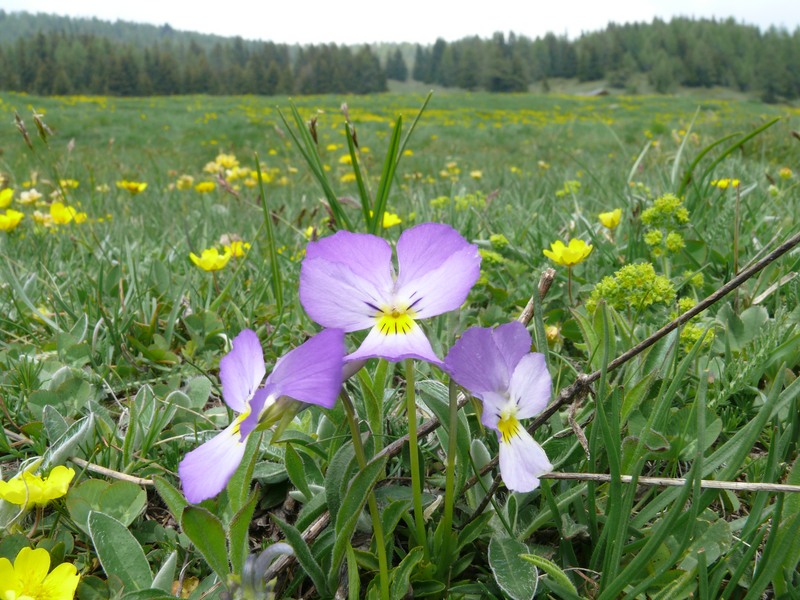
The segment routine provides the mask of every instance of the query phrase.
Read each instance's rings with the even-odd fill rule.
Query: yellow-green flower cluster
[[[556,192],[556,197],[562,197],[575,194],[579,191],[581,187],[581,182],[574,180],[570,180],[565,182],[562,188]]]
[[[509,243],[508,239],[502,234],[491,234],[489,240],[492,246],[497,249],[502,249],[506,247]]]
[[[688,352],[691,348],[702,336],[706,329],[704,325],[699,323],[699,315],[692,318],[685,324],[681,330],[679,338],[683,346],[684,351]],[[677,311],[673,311],[669,318],[673,319],[693,308],[698,302],[689,296],[678,299]],[[714,331],[710,330],[703,341],[703,347],[710,345],[714,338]]]
[[[685,245],[683,237],[677,230],[683,227],[689,220],[689,214],[681,199],[674,195],[669,193],[661,196],[654,201],[653,206],[646,209],[641,216],[642,221],[647,227],[644,233],[644,241],[649,246],[654,257],[659,257],[667,253],[674,254],[683,249]]]
[[[594,312],[599,301],[604,300],[611,306],[619,310],[629,308],[638,311],[654,304],[669,304],[674,300],[676,292],[672,283],[667,277],[656,275],[653,265],[649,263],[637,263],[624,266],[612,276],[607,276],[595,286],[586,305],[588,312]]]
[[[465,211],[472,208],[479,210],[486,208],[487,202],[485,195],[479,191],[473,194],[466,194],[461,196],[457,196],[451,200],[449,196],[440,196],[429,201],[432,208],[443,208],[449,205],[452,201],[457,211]]]

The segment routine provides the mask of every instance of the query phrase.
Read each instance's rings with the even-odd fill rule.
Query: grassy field
[[[423,324],[435,352],[442,358],[466,329],[514,321],[534,295],[533,348],[546,354],[556,406],[539,421],[527,421],[554,468],[533,493],[509,493],[493,469],[475,478],[498,452],[498,436],[481,425],[477,399],[449,414],[448,377],[437,367],[418,361],[412,387],[407,364],[372,360],[346,383],[370,464],[359,466],[346,408],[310,408],[249,440],[243,465],[222,495],[193,507],[182,496],[176,467],[185,454],[229,424],[234,413],[221,402],[220,363],[238,332],[251,327],[261,340],[269,373],[276,360],[320,330],[298,299],[299,272],[308,242],[345,227],[339,209],[355,231],[368,232],[360,198],[379,196],[396,119],[407,133],[425,100],[423,95],[294,98],[302,122],[314,121],[318,174],[330,184],[326,193],[292,137],[303,138],[287,98],[230,97],[120,98],[0,96],[0,175],[8,192],[0,196],[0,439],[1,466],[0,555],[12,561],[26,546],[49,550],[52,565],[71,562],[80,574],[79,599],[264,594],[264,564],[247,558],[278,541],[289,541],[296,557],[268,573],[277,597],[404,597],[525,598],[723,598],[800,597],[800,488],[759,489],[757,483],[799,486],[800,253],[792,248],[694,317],[620,365],[611,362],[760,261],[800,229],[800,109],[739,101],[687,97],[436,94],[400,151],[386,206],[383,235],[392,242],[417,223],[448,223],[481,250],[481,275],[462,307]],[[32,482],[16,504],[9,491],[19,472],[46,475],[63,464],[76,474],[56,497],[31,506]],[[558,240],[591,243],[592,254],[571,268],[555,264],[542,253]],[[223,268],[206,271],[189,257],[226,246],[235,250]],[[420,435],[418,445],[392,444],[410,432],[408,418],[445,424]],[[347,143],[344,103],[355,132],[361,191]],[[542,272],[554,266],[555,281],[541,300],[535,294]],[[597,215],[621,209],[619,224],[605,227]],[[350,350],[364,336],[347,335]]]

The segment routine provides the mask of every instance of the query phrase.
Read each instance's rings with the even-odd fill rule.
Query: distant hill
[[[549,91],[552,81],[574,80],[611,91],[671,93],[681,88],[725,88],[770,102],[792,101],[800,97],[800,28],[793,32],[773,28],[763,32],[757,27],[726,20],[675,18],[668,22],[655,18],[651,23],[609,24],[604,30],[586,33],[575,41],[550,33],[535,39],[497,32],[490,40],[474,36],[451,42],[440,39],[429,45],[389,44],[346,46],[331,44],[303,46],[279,44],[174,30],[170,27],[25,13],[0,12],[0,89],[42,94],[100,94],[123,95],[183,94],[265,94],[374,93],[388,90],[387,80],[418,82],[427,86],[503,92]]]

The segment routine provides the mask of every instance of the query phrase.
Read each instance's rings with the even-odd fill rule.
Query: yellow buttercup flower
[[[190,253],[190,258],[193,263],[205,271],[216,271],[225,267],[229,261],[232,255],[230,248],[226,249],[224,253],[220,254],[217,248],[204,249],[199,258],[195,253]]]
[[[622,210],[620,207],[609,212],[604,212],[599,214],[598,217],[602,225],[609,229],[614,229],[619,225],[621,218],[622,214]]]
[[[783,179],[789,179],[792,177],[793,173],[790,167],[782,167],[779,171],[778,173],[780,178]]]
[[[74,207],[67,206],[61,202],[53,202],[50,207],[50,214],[53,223],[61,225],[69,223],[73,221],[76,223],[81,223],[85,221],[87,217],[86,213],[77,211]]]
[[[68,487],[75,475],[75,470],[62,466],[57,466],[50,472],[49,476],[44,477],[25,471],[7,482],[0,480],[0,498],[10,503],[30,508],[35,505],[44,505],[53,500],[64,496],[67,492]],[[5,598],[1,593],[0,598]],[[4,578],[0,576],[0,582]]]
[[[5,214],[0,214],[0,231],[9,232],[16,228],[24,217],[24,214],[18,211],[8,208]]]
[[[225,253],[230,253],[234,257],[239,258],[244,256],[247,250],[251,249],[251,244],[240,240],[234,240],[230,242],[230,245],[225,245],[224,248]]]
[[[0,190],[0,209],[8,207],[11,203],[13,198],[14,192],[13,188],[7,188]]]
[[[42,548],[32,549],[26,546],[17,555],[13,564],[6,558],[0,558],[0,598],[7,600],[73,600],[80,579],[75,565],[68,563],[62,563],[50,571],[50,563],[51,559],[48,551]]]
[[[177,179],[176,184],[176,188],[179,190],[186,190],[191,189],[194,184],[194,177],[187,174],[183,174]]]
[[[145,182],[136,182],[124,180],[116,181],[117,188],[127,190],[131,195],[135,195],[142,192],[146,189],[148,184]]]
[[[471,171],[470,172],[470,177],[477,180],[481,179],[483,174],[482,170],[473,170]]]
[[[382,226],[385,230],[391,227],[402,223],[402,219],[396,214],[385,211],[383,215]],[[370,217],[372,217],[374,213],[370,210]]]
[[[195,191],[202,193],[208,193],[214,191],[216,188],[216,184],[211,181],[202,181],[194,186]]]
[[[571,239],[568,246],[559,240],[550,244],[552,248],[543,250],[544,255],[551,259],[554,262],[559,265],[570,267],[578,264],[588,257],[592,250],[593,246],[578,238]]]

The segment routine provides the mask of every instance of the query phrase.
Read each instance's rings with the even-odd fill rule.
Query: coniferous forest
[[[278,94],[369,93],[387,91],[387,80],[411,80],[450,88],[504,92],[548,91],[550,79],[574,79],[635,93],[642,82],[653,92],[670,93],[681,87],[726,87],[769,102],[792,101],[800,95],[800,28],[792,32],[773,28],[766,31],[730,19],[724,21],[675,18],[668,22],[657,19],[650,23],[610,24],[603,30],[584,34],[574,41],[551,33],[535,39],[497,32],[491,39],[472,37],[450,42],[438,38],[432,45],[389,44],[353,46],[330,44],[298,46],[176,31],[170,27],[7,12],[0,10],[0,89],[43,95],[102,94],[125,96],[188,94]]]

